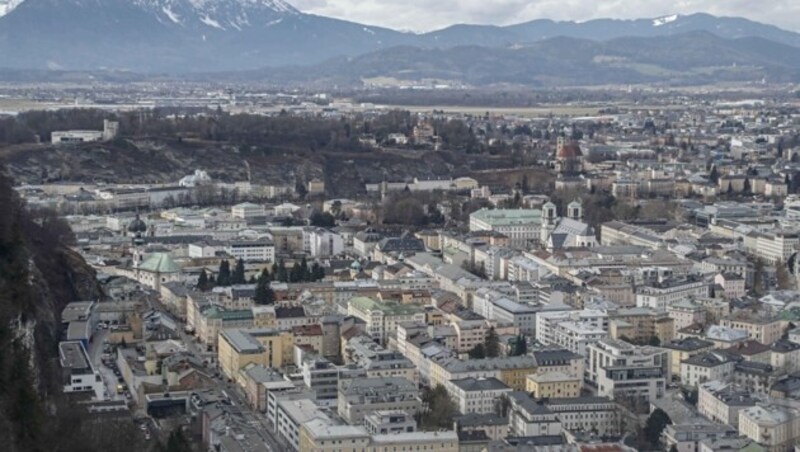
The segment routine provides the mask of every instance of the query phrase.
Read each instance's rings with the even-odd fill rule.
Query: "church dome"
[[[558,160],[579,158],[583,156],[582,152],[579,145],[576,142],[572,141],[564,143],[557,151],[556,156]]]
[[[138,214],[137,214],[134,220],[130,223],[128,227],[128,231],[134,233],[141,233],[147,231],[147,226],[144,221],[140,218]]]

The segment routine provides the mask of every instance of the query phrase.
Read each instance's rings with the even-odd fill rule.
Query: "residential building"
[[[456,405],[461,414],[477,413],[482,414],[490,413],[495,411],[497,402],[504,394],[510,393],[513,390],[497,379],[492,377],[488,378],[474,378],[470,377],[465,379],[451,380],[446,383],[445,387]]]
[[[552,411],[542,402],[538,402],[532,399],[530,395],[524,392],[512,392],[507,395],[510,401],[509,418],[509,435],[514,436],[524,437],[554,435],[560,435],[562,431],[562,425],[556,413]]]
[[[587,380],[597,388],[597,394],[615,399],[620,397],[643,402],[650,402],[665,396],[666,386],[671,379],[669,352],[665,349],[647,346],[635,346],[623,341],[608,339],[603,339],[588,346],[589,352],[587,374]]]
[[[527,379],[527,384],[526,391],[532,394],[534,398],[566,398],[579,397],[583,386],[583,375],[570,375],[560,372],[549,372],[529,375]]]
[[[698,399],[697,408],[699,413],[706,418],[714,422],[733,426],[737,428],[739,420],[739,411],[744,408],[755,406],[756,401],[749,392],[737,386],[731,382],[715,381],[708,381],[698,386]]]
[[[421,409],[421,402],[417,385],[405,379],[394,377],[386,378],[363,378],[343,380],[339,382],[337,402],[339,416],[351,424],[362,424],[366,415],[375,411],[401,411],[413,416]]]
[[[494,231],[509,237],[511,247],[527,249],[539,242],[542,219],[542,211],[534,209],[481,209],[470,214],[470,231]]]
[[[736,361],[724,353],[718,352],[707,352],[692,356],[681,363],[681,381],[684,386],[696,386],[707,381],[728,381],[733,377],[733,373]]]

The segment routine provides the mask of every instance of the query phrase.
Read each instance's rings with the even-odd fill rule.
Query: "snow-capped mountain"
[[[135,5],[154,14],[158,20],[168,24],[175,24],[185,27],[211,27],[220,30],[241,30],[249,27],[273,24],[288,15],[297,15],[302,14],[289,4],[282,0],[132,0]]]
[[[0,18],[0,68],[122,69],[143,72],[235,71],[267,67],[308,65],[343,56],[352,57],[397,46],[411,46],[423,48],[449,48],[457,46],[518,47],[556,37],[564,37],[602,41],[624,37],[650,37],[671,36],[694,32],[708,32],[727,39],[757,37],[800,48],[800,35],[774,27],[739,18],[722,18],[704,14],[678,15],[636,20],[599,19],[581,23],[540,20],[503,27],[493,26],[457,25],[430,33],[414,34],[303,13],[284,0],[0,0],[0,6],[8,12]]]
[[[24,0],[0,0],[0,18],[10,12]]]
[[[25,0],[8,14],[0,18],[0,67],[84,69],[113,68],[140,71],[166,71],[170,72],[234,70],[283,65],[299,65],[319,62],[338,55],[356,55],[407,42],[405,33],[302,13],[284,0]]]

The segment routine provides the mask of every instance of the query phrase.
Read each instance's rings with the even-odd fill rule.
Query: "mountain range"
[[[480,84],[503,83],[550,83],[560,78],[573,81],[631,83],[640,81],[721,79],[800,81],[796,53],[800,45],[800,34],[741,18],[716,17],[706,14],[678,15],[649,19],[627,20],[601,19],[578,23],[539,20],[508,26],[458,25],[423,34],[415,34],[304,13],[282,0],[0,0],[0,47],[0,67],[7,69],[41,69],[75,71],[115,70],[142,73],[209,73],[245,71],[246,76],[277,80],[344,80],[356,83],[364,77],[437,78]]]

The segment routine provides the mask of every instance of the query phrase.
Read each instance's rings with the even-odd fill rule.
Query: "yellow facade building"
[[[260,328],[256,329],[232,329],[224,330],[219,334],[218,357],[220,366],[225,376],[230,379],[238,378],[240,369],[251,363],[260,364],[267,367],[278,368],[290,363],[292,356],[293,338],[291,333],[278,331],[274,329]]]
[[[581,393],[583,377],[570,375],[560,372],[551,372],[549,373],[528,375],[526,391],[531,394],[536,398],[572,398],[579,397]]]

